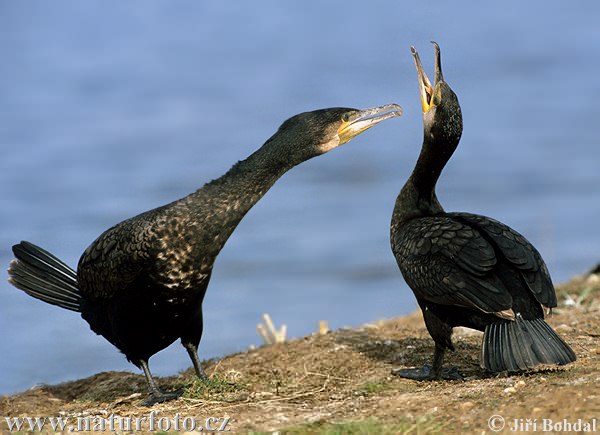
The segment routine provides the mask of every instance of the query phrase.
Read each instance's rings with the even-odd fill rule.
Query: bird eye
[[[350,114],[351,113],[347,112],[342,115],[342,121],[345,122],[349,122],[350,120]]]

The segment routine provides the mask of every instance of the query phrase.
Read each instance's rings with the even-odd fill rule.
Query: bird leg
[[[404,369],[400,368],[392,369],[392,374],[404,378],[416,380],[434,380],[438,379],[453,380],[464,380],[463,376],[458,371],[456,367],[443,369],[442,366],[444,357],[445,349],[444,347],[436,343],[432,364],[426,364],[421,368]]]
[[[442,369],[445,350],[443,347],[436,343],[434,353],[431,369],[432,375],[435,379],[439,379],[442,373]]]
[[[146,360],[140,360],[139,364],[142,368],[147,382],[150,395],[148,399],[141,403],[141,405],[146,406],[151,406],[157,403],[160,403],[178,398],[182,393],[182,391],[178,391],[169,393],[165,393],[160,390],[153,377],[149,369],[148,364]]]
[[[200,360],[198,356],[197,350],[197,346],[195,344],[187,342],[181,342],[186,349],[192,361],[196,374],[199,379],[203,381],[207,381],[208,377],[202,368]]]

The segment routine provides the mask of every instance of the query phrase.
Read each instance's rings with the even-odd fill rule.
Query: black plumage
[[[419,81],[423,112],[424,138],[422,149],[413,172],[402,189],[396,201],[391,224],[391,247],[403,276],[417,298],[428,330],[435,343],[433,363],[420,369],[396,369],[394,373],[411,379],[461,378],[456,370],[442,370],[443,357],[446,349],[454,349],[451,339],[452,329],[458,325],[484,331],[481,366],[492,372],[525,370],[540,364],[566,364],[575,360],[575,354],[544,320],[544,313],[557,305],[555,291],[545,263],[537,250],[520,234],[497,220],[473,214],[445,212],[436,196],[435,187],[441,172],[458,145],[462,132],[462,116],[457,97],[443,78],[439,46],[435,44],[435,78],[433,86],[424,72],[417,51],[412,48]]]
[[[332,108],[303,113],[288,119],[262,147],[246,159],[237,163],[224,175],[186,197],[123,221],[102,233],[82,254],[76,272],[48,252],[28,242],[22,242],[13,247],[15,258],[9,266],[10,282],[32,296],[52,304],[81,313],[94,332],[103,336],[125,354],[126,358],[144,371],[150,392],[149,404],[176,397],[177,393],[164,394],[159,390],[148,368],[148,359],[179,338],[188,352],[198,377],[205,378],[197,352],[203,328],[202,303],[216,257],[240,221],[250,209],[285,172],[300,163],[331,150],[379,122],[402,114],[399,105],[389,105],[371,109]]]

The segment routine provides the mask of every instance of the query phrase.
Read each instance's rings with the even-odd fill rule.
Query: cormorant
[[[237,163],[224,175],[210,182],[186,197],[128,219],[103,232],[82,254],[76,272],[50,253],[26,241],[13,246],[15,258],[9,266],[9,282],[35,298],[80,313],[94,332],[104,337],[124,354],[126,358],[144,372],[150,393],[147,405],[175,398],[180,393],[162,393],[148,369],[149,358],[179,339],[189,354],[198,377],[206,380],[197,352],[203,329],[202,303],[216,257],[238,224],[249,210],[286,171],[307,160],[336,148],[381,121],[401,115],[401,108],[393,104],[369,109],[331,108],[302,113],[288,119],[263,146],[244,160]]]
[[[551,328],[544,320],[544,314],[557,305],[555,291],[547,268],[539,252],[520,234],[502,223],[488,217],[467,213],[451,213],[444,210],[435,193],[436,183],[444,167],[457,147],[462,133],[462,117],[458,98],[443,78],[439,45],[432,41],[435,49],[435,75],[433,86],[424,71],[415,47],[411,47],[418,76],[423,115],[424,141],[416,166],[397,197],[391,223],[391,246],[404,279],[413,291],[423,314],[426,326],[435,343],[433,363],[420,369],[394,369],[392,373],[408,378],[421,380],[438,378],[461,379],[461,375],[454,369],[441,370],[445,349],[455,350],[451,340],[452,328],[461,326],[484,331],[481,359],[481,366],[491,372],[527,370],[539,364],[566,364],[576,360],[574,352]]]

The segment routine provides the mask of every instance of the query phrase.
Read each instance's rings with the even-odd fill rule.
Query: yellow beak
[[[341,125],[338,130],[338,134],[340,141],[339,145],[346,143],[354,137],[382,121],[395,117],[401,116],[403,112],[401,107],[396,104],[390,104],[382,106],[345,113]]]

